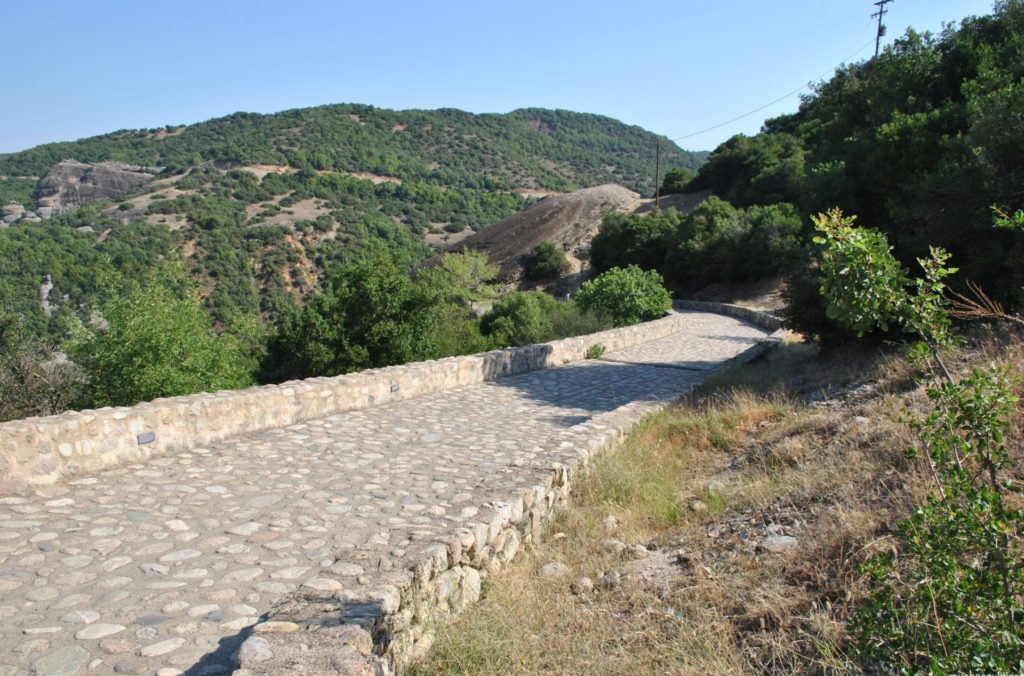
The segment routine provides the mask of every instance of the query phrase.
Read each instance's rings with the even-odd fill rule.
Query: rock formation
[[[64,160],[54,165],[38,183],[34,196],[36,203],[35,214],[41,218],[48,218],[97,200],[117,198],[150,182],[160,170],[159,168],[136,166],[113,162],[104,162],[92,164],[69,160]]]

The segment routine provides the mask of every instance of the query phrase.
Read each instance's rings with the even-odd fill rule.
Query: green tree
[[[537,280],[555,277],[563,274],[569,270],[571,266],[563,250],[553,242],[545,240],[539,243],[534,249],[526,267],[526,274],[529,279]]]
[[[646,271],[633,264],[625,268],[614,268],[583,284],[577,293],[574,300],[582,310],[610,318],[615,326],[623,326],[656,319],[664,315],[671,306],[671,297],[663,285],[661,276],[655,271],[651,270]]]
[[[493,299],[496,294],[496,288],[493,283],[499,271],[498,266],[490,262],[486,252],[468,250],[460,253],[443,253],[436,265],[422,269],[417,274],[417,284],[428,286],[441,296],[444,302],[467,308],[476,302]]]
[[[690,169],[684,168],[671,168],[666,173],[661,188],[662,194],[669,194],[686,192],[695,175]]]
[[[619,213],[612,213],[605,216],[597,234],[591,244],[591,261],[596,270],[602,272],[613,268],[634,264],[646,269],[662,269],[665,262],[665,254],[680,223],[680,216],[673,208],[665,211],[656,211],[644,215]]]
[[[498,347],[526,345],[544,342],[555,338],[555,329],[552,317],[557,310],[559,303],[549,295],[538,291],[514,292],[504,296],[495,302],[491,310],[481,318],[481,327],[483,334],[491,338],[493,344]]]
[[[339,266],[329,273],[327,290],[313,299],[298,316],[288,320],[271,340],[261,373],[263,379],[273,382],[285,379],[332,375],[432,358],[438,352],[431,340],[442,306],[440,290],[414,284],[407,272],[384,257],[373,260]]]
[[[194,289],[184,281],[182,269],[175,267],[166,267],[155,271],[144,283],[129,282],[112,294],[100,307],[101,325],[91,329],[80,326],[68,347],[70,356],[86,373],[88,380],[84,401],[91,407],[130,405],[156,398],[245,387],[252,383],[251,374],[245,370],[238,342],[229,335],[218,336]]]

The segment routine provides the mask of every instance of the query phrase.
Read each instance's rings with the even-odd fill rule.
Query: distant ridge
[[[211,162],[222,168],[245,165],[285,165],[323,170],[367,172],[452,185],[486,186],[488,180],[497,187],[567,190],[613,182],[643,193],[654,191],[654,134],[601,115],[535,108],[519,109],[506,114],[475,114],[453,109],[395,111],[361,104],[337,104],[265,114],[240,112],[192,125],[138,130],[123,130],[75,141],[45,144],[17,153],[0,154],[0,176],[42,176],[56,163],[66,159],[92,163],[110,161],[147,166],[163,166],[170,173]],[[707,152],[687,152],[662,137],[663,167],[697,168],[706,159]]]

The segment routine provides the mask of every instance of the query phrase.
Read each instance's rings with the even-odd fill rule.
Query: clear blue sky
[[[763,105],[828,72],[841,61],[863,59],[873,52],[872,0],[826,0],[526,1],[512,2],[393,0],[219,0],[159,2],[148,0],[2,0],[0,58],[4,64],[0,108],[0,152],[15,151],[45,142],[74,139],[120,129],[196,122],[238,111],[269,112],[328,103],[355,102],[397,109],[451,107],[477,112],[505,112],[522,107],[539,106],[605,114],[674,138],[702,130]],[[909,27],[937,32],[945,22],[991,11],[991,0],[896,0],[889,6],[887,42]],[[797,94],[733,124],[678,142],[687,149],[710,149],[736,132],[755,133],[765,118],[797,109]]]

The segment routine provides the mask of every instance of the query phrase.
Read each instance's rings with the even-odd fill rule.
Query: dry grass
[[[913,442],[905,420],[927,404],[910,367],[896,355],[852,347],[822,355],[812,346],[790,342],[755,362],[720,375],[688,399],[648,419],[635,429],[622,449],[599,459],[574,489],[574,506],[556,519],[542,547],[522,557],[487,585],[484,599],[441,632],[428,659],[414,673],[531,674],[751,673],[829,673],[856,670],[845,654],[845,621],[865,590],[856,565],[893,544],[889,528],[928,492],[927,471],[902,453]],[[967,359],[1024,364],[1024,341],[1006,339],[973,348]],[[574,593],[570,583],[580,575],[595,579],[612,570],[623,575],[612,589]],[[631,562],[607,548],[608,538],[646,545],[651,555]],[[767,551],[764,539],[779,532],[797,539],[794,547],[780,552]],[[569,566],[572,574],[552,579],[539,574],[542,565],[557,561]]]

